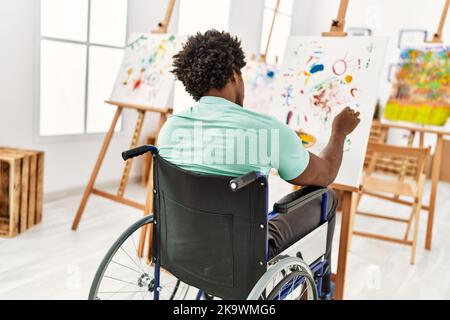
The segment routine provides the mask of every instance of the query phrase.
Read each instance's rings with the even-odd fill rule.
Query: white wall
[[[245,52],[258,54],[259,52],[261,37],[261,31],[263,20],[264,0],[233,0],[232,3],[230,13],[230,21],[229,32],[233,34],[238,35],[241,39],[243,48]]]

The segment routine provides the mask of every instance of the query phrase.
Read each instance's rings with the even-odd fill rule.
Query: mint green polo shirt
[[[166,160],[186,170],[207,174],[211,174],[231,176],[239,176],[252,171],[258,171],[267,175],[272,167],[277,169],[280,176],[285,180],[292,180],[301,174],[307,166],[309,161],[309,154],[305,149],[296,133],[286,125],[274,118],[245,109],[235,103],[219,97],[206,96],[201,98],[198,104],[185,111],[181,112],[170,117],[161,129],[158,140],[159,153]]]

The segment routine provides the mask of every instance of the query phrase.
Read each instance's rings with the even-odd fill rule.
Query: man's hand
[[[356,112],[349,107],[346,107],[335,117],[332,125],[333,133],[338,134],[342,134],[346,136],[352,132],[357,126],[360,122],[360,117],[359,119],[360,112]]]

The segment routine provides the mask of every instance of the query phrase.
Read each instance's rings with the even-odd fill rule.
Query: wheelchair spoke
[[[114,296],[117,294],[134,293],[132,297],[133,298],[137,292],[143,292],[142,290],[140,291],[122,291],[130,286],[130,284],[127,284],[123,286],[118,290],[113,292],[108,292],[106,291],[102,292],[98,292],[99,294],[101,293],[108,294],[112,294],[105,299],[105,300],[109,300]]]
[[[139,269],[144,273],[145,273],[142,267],[137,264],[134,260],[125,250],[125,249],[122,248],[122,245],[120,248],[128,257],[135,265]]]
[[[297,269],[285,269],[279,271],[273,275],[270,282],[267,284],[265,289],[261,291],[260,298],[271,300],[273,299],[278,300],[302,300],[310,298],[313,288],[312,287],[311,281],[307,280],[307,274]],[[268,295],[264,292],[270,292]]]
[[[115,264],[123,267],[133,271],[139,274],[143,273],[142,272],[134,269],[125,265],[120,263],[113,260],[110,261]]]
[[[138,250],[134,239],[134,235],[135,234],[131,235],[131,239],[134,246],[135,252],[138,253]],[[141,267],[141,268],[145,268],[142,264],[142,262],[140,258],[139,260]]]
[[[111,292],[105,291],[99,292],[97,293],[106,294],[124,294],[145,292],[145,290],[140,290],[142,291],[123,291]]]
[[[108,300],[110,299],[116,294],[122,290],[128,287],[129,285],[130,284],[125,284],[127,285],[121,286],[122,287],[118,290],[120,291],[110,292],[106,294],[112,294],[107,298],[104,300]]]
[[[104,275],[104,278],[106,278],[121,282],[125,283],[139,287],[139,285],[128,281],[116,278],[110,276]]]
[[[121,238],[119,238],[109,256],[105,257],[105,261],[101,269],[97,272],[94,289],[91,288],[90,299],[109,300],[121,299],[130,300],[139,300],[154,299],[155,290],[158,290],[160,300],[169,300],[194,299],[190,287],[168,271],[163,268],[160,269],[160,281],[157,289],[154,277],[155,265],[146,261],[146,257],[142,258],[138,256],[138,238],[140,235],[141,228],[151,222],[147,222],[141,225],[136,224],[130,232],[125,232]]]

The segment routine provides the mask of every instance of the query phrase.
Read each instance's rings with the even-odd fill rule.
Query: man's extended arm
[[[310,152],[310,159],[307,167],[299,176],[289,181],[291,183],[295,185],[302,185],[327,186],[334,181],[338,173],[342,161],[343,153],[343,148],[346,136],[352,132],[360,122],[359,116],[359,112],[355,112],[348,107],[335,117],[333,122],[332,133],[328,144],[318,156]]]

